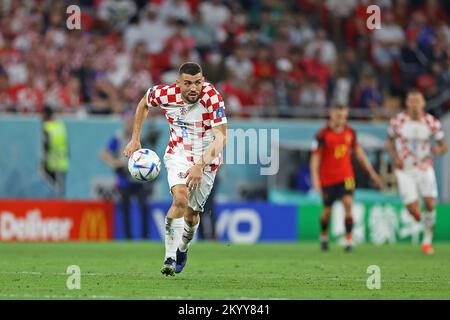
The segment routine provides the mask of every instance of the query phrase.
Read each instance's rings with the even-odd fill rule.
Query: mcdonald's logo
[[[107,240],[108,235],[107,230],[108,229],[107,225],[106,216],[104,211],[100,209],[89,209],[84,211],[82,215],[80,224],[79,235],[80,240]]]

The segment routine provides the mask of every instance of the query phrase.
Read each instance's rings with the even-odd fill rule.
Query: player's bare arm
[[[124,149],[123,153],[128,159],[133,152],[141,148],[140,137],[143,124],[149,112],[145,102],[145,95],[139,103],[136,109],[132,136],[130,141]]]
[[[387,138],[386,144],[386,148],[389,154],[392,158],[394,160],[394,164],[395,168],[400,169],[404,168],[403,167],[403,162],[400,158],[395,148],[394,143],[395,141],[393,137],[389,136]]]
[[[315,191],[320,193],[321,191],[320,181],[319,176],[319,167],[321,158],[320,153],[316,152],[311,153],[310,164],[310,171],[312,183],[312,186]]]
[[[383,182],[381,178],[377,173],[370,162],[365,152],[362,147],[358,145],[355,149],[355,155],[358,161],[362,166],[368,173],[370,177],[377,187],[382,188],[384,186]]]
[[[187,180],[186,184],[190,190],[195,190],[200,186],[201,180],[205,166],[209,164],[222,152],[226,145],[226,139],[227,123],[220,125],[212,128],[213,133],[215,138],[213,142],[208,146],[200,159],[196,162],[194,166],[190,168],[187,172]]]
[[[432,150],[433,154],[437,155],[437,156],[445,154],[448,150],[448,146],[444,138],[440,140],[436,141],[436,145],[433,145]]]
[[[111,153],[108,150],[104,149],[103,149],[100,154],[100,158],[108,165],[114,169],[119,168],[124,166],[123,161],[119,159],[115,159]]]

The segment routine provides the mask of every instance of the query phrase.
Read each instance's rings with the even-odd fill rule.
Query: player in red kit
[[[332,107],[328,124],[317,133],[310,162],[311,177],[314,190],[321,194],[324,207],[320,218],[321,232],[320,239],[322,251],[328,251],[328,227],[333,203],[337,200],[342,200],[345,212],[345,249],[347,252],[352,250],[352,232],[353,224],[352,211],[353,195],[355,188],[355,181],[351,158],[353,153],[358,161],[369,174],[376,186],[382,187],[382,183],[381,179],[374,169],[367,157],[363,149],[358,144],[355,131],[347,124],[348,110],[346,106],[339,105]]]

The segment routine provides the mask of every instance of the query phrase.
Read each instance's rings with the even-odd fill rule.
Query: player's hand
[[[141,143],[139,141],[131,140],[127,145],[124,150],[123,153],[125,157],[129,158],[132,154],[133,152],[142,148],[141,145]]]
[[[116,159],[114,160],[113,160],[111,164],[114,169],[115,169],[119,168],[124,167],[124,162],[122,160]]]
[[[313,179],[312,184],[312,189],[321,196],[322,195],[322,191],[321,187],[320,182],[319,180]]]
[[[396,169],[403,169],[403,162],[399,157],[395,157],[397,158],[394,158],[394,165]]]
[[[315,202],[319,202],[322,198],[321,189],[317,190],[313,188],[311,188],[307,195],[309,199],[310,200]]]
[[[434,145],[431,148],[431,150],[433,154],[438,156],[442,154],[443,152],[442,153],[442,148],[438,146]]]
[[[312,190],[321,197],[322,195],[322,190],[320,186],[318,187],[313,187],[313,188]]]
[[[203,169],[202,166],[197,164],[197,165],[192,166],[186,173],[187,173],[187,179],[186,184],[190,192],[191,191],[198,189],[200,186],[203,173]]]

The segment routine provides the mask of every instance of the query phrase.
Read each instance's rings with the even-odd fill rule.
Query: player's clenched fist
[[[192,191],[198,189],[200,186],[203,173],[203,169],[202,166],[197,164],[190,168],[187,172],[187,179],[186,184],[189,190]]]
[[[139,141],[131,140],[127,145],[124,150],[123,153],[127,158],[129,158],[133,152],[139,149],[141,149],[141,144]]]

